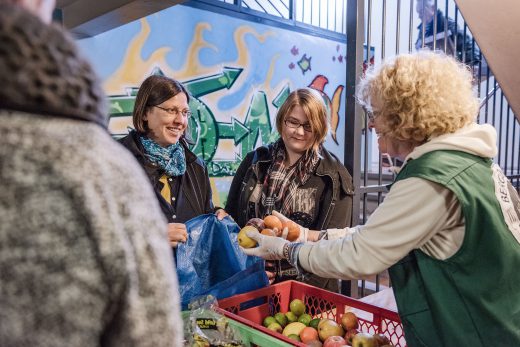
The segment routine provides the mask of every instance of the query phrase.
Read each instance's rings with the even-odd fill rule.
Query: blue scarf
[[[167,147],[163,147],[159,145],[154,141],[144,136],[140,136],[140,140],[144,148],[146,157],[152,162],[157,164],[160,168],[164,169],[168,176],[182,176],[186,170],[186,162],[184,149],[180,142],[170,145]]]

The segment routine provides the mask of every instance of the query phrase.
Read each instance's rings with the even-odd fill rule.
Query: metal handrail
[[[500,88],[501,87],[497,84],[481,101],[479,106],[479,110],[486,106],[488,100],[494,95],[495,95]]]

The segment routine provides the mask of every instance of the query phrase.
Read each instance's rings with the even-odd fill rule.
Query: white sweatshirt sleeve
[[[454,254],[460,247],[464,233],[464,223],[459,203],[454,194],[443,186],[420,178],[409,178],[395,183],[382,204],[377,208],[364,225],[344,229],[344,237],[334,240],[325,240],[315,243],[304,244],[300,249],[298,260],[303,269],[323,277],[348,279],[359,278],[379,273],[397,262],[414,249],[421,249],[430,255],[440,259],[444,259]]]

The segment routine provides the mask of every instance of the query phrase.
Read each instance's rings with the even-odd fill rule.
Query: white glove
[[[258,247],[252,248],[247,248],[247,249],[240,247],[245,254],[251,256],[257,256],[262,258],[266,260],[279,260],[284,258],[283,252],[285,244],[290,242],[279,237],[262,235],[258,232],[254,231],[249,231],[245,234],[252,239],[258,242]]]
[[[293,242],[306,242],[309,230],[308,228],[303,227],[296,223],[295,224],[299,226],[300,232],[300,233],[297,239],[292,241]],[[285,216],[277,211],[273,210],[271,214],[277,217],[283,222],[290,220],[290,219]],[[287,227],[282,230],[282,235],[280,236],[284,239],[287,239],[288,229]]]
[[[286,221],[290,220],[289,218],[285,216],[281,213],[275,210],[273,210],[271,214],[275,216],[283,222]]]

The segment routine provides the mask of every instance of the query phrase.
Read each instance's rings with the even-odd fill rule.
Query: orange
[[[269,215],[264,218],[264,223],[266,228],[273,229],[277,228],[278,230],[282,230],[282,224],[281,220],[277,217],[273,215]]]
[[[318,340],[318,331],[315,329],[311,327],[305,327],[300,333],[299,337],[300,335],[301,342],[306,343],[307,343],[314,340]]]
[[[276,237],[277,236],[275,232],[271,229],[266,228],[261,231],[261,234],[265,235],[270,236]]]
[[[294,241],[298,238],[300,234],[300,230],[299,226],[295,222],[291,220],[288,220],[282,223],[282,230],[287,227],[288,229],[287,240],[290,241]]]

